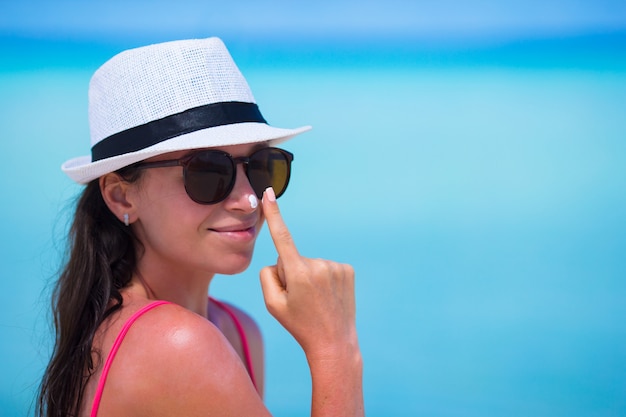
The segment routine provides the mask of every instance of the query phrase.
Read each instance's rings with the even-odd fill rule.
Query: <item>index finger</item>
[[[265,190],[262,201],[263,210],[271,236],[279,256],[284,260],[293,259],[300,256],[292,237],[283,219],[278,206],[273,188],[270,187]]]

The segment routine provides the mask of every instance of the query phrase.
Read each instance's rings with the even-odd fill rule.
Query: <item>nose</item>
[[[241,211],[247,213],[251,213],[257,210],[258,204],[258,200],[246,174],[244,164],[237,164],[235,183],[231,192],[228,197],[224,201],[224,207],[230,210]]]

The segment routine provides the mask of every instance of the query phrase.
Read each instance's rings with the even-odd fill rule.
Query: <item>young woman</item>
[[[91,155],[70,160],[61,168],[75,181],[86,185],[78,202],[69,238],[69,255],[54,292],[53,305],[57,341],[41,387],[37,414],[44,416],[269,416],[263,402],[263,356],[261,335],[253,320],[239,309],[206,296],[214,274],[237,274],[249,267],[256,237],[266,221],[279,256],[277,263],[259,271],[267,310],[291,333],[304,350],[312,376],[312,416],[363,416],[362,366],[355,325],[354,274],[351,266],[324,260],[304,258],[299,253],[280,214],[276,200],[287,188],[293,155],[274,146],[310,128],[282,129],[269,126],[261,115],[246,82],[219,38],[164,43],[126,51],[112,58],[95,73],[90,84]]]

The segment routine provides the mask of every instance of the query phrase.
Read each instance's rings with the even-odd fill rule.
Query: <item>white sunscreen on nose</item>
[[[258,200],[256,196],[252,194],[250,194],[248,198],[250,205],[252,209],[256,209],[258,205]]]

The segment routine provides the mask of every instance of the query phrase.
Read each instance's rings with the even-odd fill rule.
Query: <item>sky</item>
[[[208,0],[156,1],[142,0],[137,1],[113,0],[103,1],[37,0],[4,1],[0,6],[0,36],[79,38],[150,36],[165,32],[175,36],[189,36],[199,31],[228,32],[261,36],[311,36],[315,37],[354,36],[358,37],[401,36],[425,39],[437,38],[492,37],[543,37],[601,33],[626,30],[626,1],[622,0],[437,0],[378,0],[349,0],[345,1],[319,0],[314,2],[241,0],[225,2]]]

